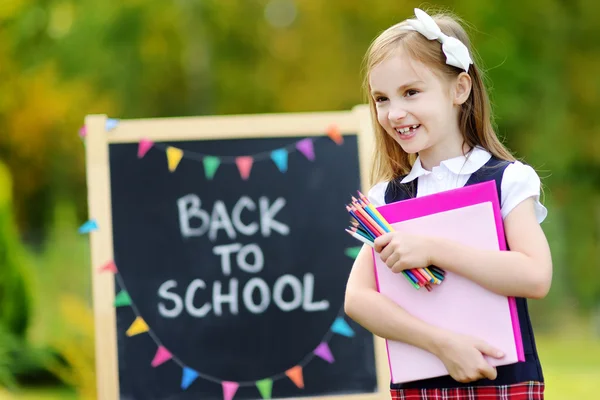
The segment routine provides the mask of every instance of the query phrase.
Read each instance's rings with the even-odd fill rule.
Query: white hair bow
[[[420,9],[416,8],[414,9],[417,20],[410,19],[405,22],[409,25],[405,28],[418,31],[429,40],[438,40],[442,45],[442,49],[446,57],[446,63],[464,70],[468,73],[469,65],[473,63],[468,50],[465,44],[456,38],[444,34],[434,20],[426,13]]]

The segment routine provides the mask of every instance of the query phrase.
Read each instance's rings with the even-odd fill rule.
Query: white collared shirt
[[[418,156],[410,172],[400,183],[407,183],[418,178],[417,189],[417,197],[423,196],[457,188],[464,186],[473,172],[477,171],[491,158],[491,154],[481,147],[477,146],[466,156],[460,156],[443,161],[431,171],[424,169]],[[501,203],[501,212],[504,219],[518,204],[530,197],[534,197],[536,218],[540,224],[547,216],[547,209],[540,203],[540,191],[541,183],[538,175],[533,168],[518,161],[515,161],[506,167],[502,180],[501,187],[502,196]],[[380,182],[370,189],[367,196],[375,206],[383,205],[388,182]]]

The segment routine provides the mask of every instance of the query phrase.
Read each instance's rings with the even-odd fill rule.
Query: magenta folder
[[[513,364],[525,360],[515,299],[496,294],[471,281],[448,271],[442,285],[432,285],[433,290],[429,292],[424,289],[416,290],[402,274],[395,274],[383,263],[377,252],[373,252],[378,291],[402,307],[408,312],[429,323],[454,331],[479,337],[506,353],[502,359],[487,358],[493,366]],[[490,181],[435,194],[384,205],[377,208],[382,215],[397,231],[448,238],[475,247],[497,250],[507,250],[495,181]],[[448,375],[445,365],[431,353],[405,343],[386,340],[391,379],[394,384]]]

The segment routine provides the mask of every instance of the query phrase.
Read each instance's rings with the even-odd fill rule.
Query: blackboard
[[[360,132],[343,131],[343,143],[336,143],[324,134],[249,135],[218,139],[200,135],[179,140],[153,140],[140,152],[148,132],[142,132],[130,141],[125,134],[111,143],[110,137],[118,138],[119,127],[128,125],[122,121],[105,130],[106,150],[110,238],[110,250],[96,275],[112,275],[111,301],[114,323],[117,398],[130,400],[173,399],[243,399],[345,396],[379,396],[382,392],[377,350],[372,335],[343,314],[344,289],[358,243],[342,231],[349,221],[344,205],[361,186]],[[235,161],[237,156],[251,156],[253,161],[246,177]],[[298,142],[311,142],[312,155],[298,150]],[[212,158],[212,169],[205,161]]]

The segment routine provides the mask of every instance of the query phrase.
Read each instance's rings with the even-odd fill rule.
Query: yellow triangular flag
[[[139,334],[150,331],[149,330],[149,328],[145,321],[140,317],[137,317],[127,330],[126,335],[130,337]]]
[[[168,161],[168,167],[171,172],[175,171],[177,167],[183,156],[183,151],[180,149],[170,146],[168,146],[166,150],[167,157]]]

